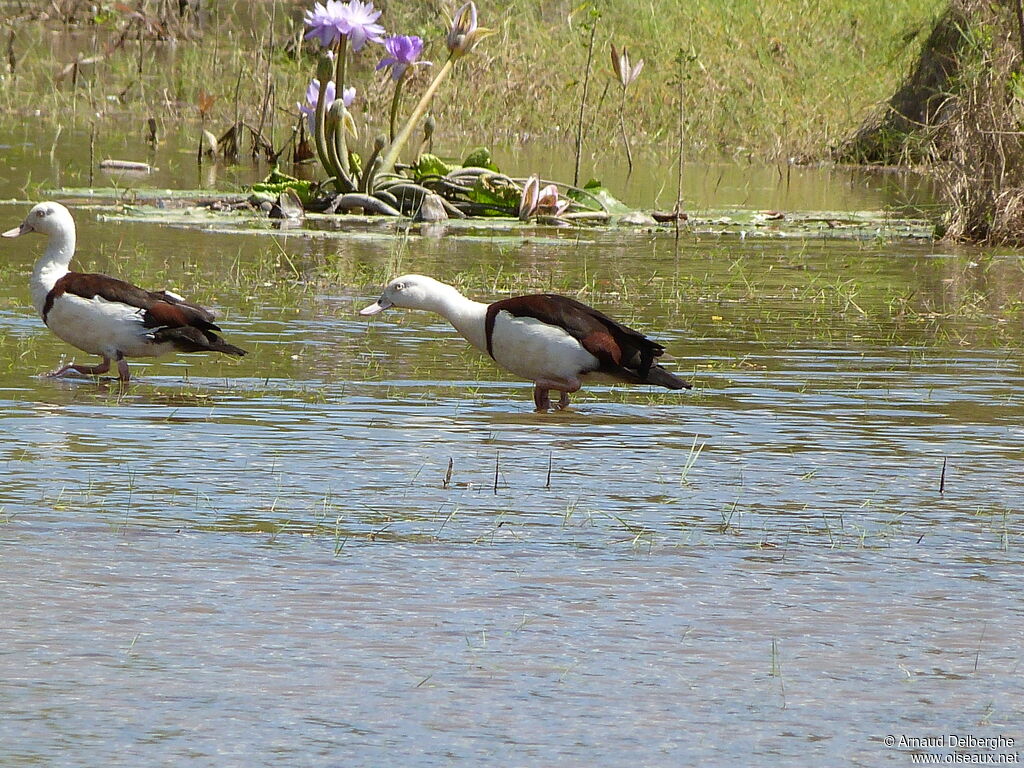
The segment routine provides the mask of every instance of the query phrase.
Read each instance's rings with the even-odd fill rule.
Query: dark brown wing
[[[66,293],[89,299],[98,297],[107,301],[121,303],[142,310],[143,326],[147,328],[167,328],[191,326],[203,330],[221,330],[213,323],[214,315],[204,308],[187,302],[167,292],[150,292],[122,280],[101,274],[71,272],[59,279],[47,296],[43,311],[44,323],[55,300]]]
[[[209,310],[186,301],[165,291],[151,292],[116,278],[100,274],[84,273],[69,273],[57,281],[47,296],[42,315],[44,323],[56,299],[66,293],[89,299],[98,297],[111,302],[116,302],[142,310],[142,326],[151,330],[154,343],[171,343],[181,352],[215,351],[238,356],[246,355],[245,351],[226,342],[214,332],[222,330],[213,322],[214,316]]]
[[[553,294],[534,294],[502,300],[490,305],[486,313],[485,330],[489,354],[493,357],[491,341],[497,314],[504,310],[515,317],[531,317],[547,324],[561,328],[578,340],[583,347],[598,359],[601,372],[619,375],[627,374],[629,378],[646,379],[655,359],[663,354],[664,347],[599,311],[572,298]]]

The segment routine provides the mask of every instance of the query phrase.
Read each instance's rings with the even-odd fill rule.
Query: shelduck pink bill
[[[34,231],[27,223],[22,223],[22,224],[6,231],[0,234],[0,236],[7,238],[14,238],[27,233]]]
[[[374,303],[360,310],[360,314],[366,316],[377,314],[380,312],[393,306],[393,304],[384,297],[382,296]]]
[[[487,304],[470,300],[453,287],[426,276],[412,274],[392,279],[376,302],[360,310],[361,315],[372,315],[392,307],[430,311],[445,317],[467,341],[490,357],[501,367],[520,377],[534,382],[534,401],[538,412],[551,408],[549,391],[560,392],[558,408],[566,408],[570,394],[579,390],[585,376],[635,384],[651,384],[673,389],[688,389],[692,386],[655,362],[664,352],[664,347],[597,310],[571,298],[554,294],[537,294],[514,297]]]

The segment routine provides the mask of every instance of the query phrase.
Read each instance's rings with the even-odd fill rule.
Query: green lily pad
[[[522,193],[518,186],[500,177],[483,174],[474,181],[472,189],[467,195],[469,200],[476,203],[497,207],[505,210],[505,214],[497,210],[487,215],[508,215],[508,211],[518,209]]]
[[[304,206],[309,204],[313,200],[312,190],[312,182],[307,180],[291,179],[275,183],[261,182],[255,183],[251,185],[252,192],[258,195],[269,195],[274,199],[288,188],[294,191]]]
[[[45,190],[47,197],[64,198],[73,198],[93,200],[128,201],[153,201],[160,200],[191,201],[215,198],[221,200],[232,202],[244,200],[249,196],[250,192],[227,192],[215,190],[190,189],[127,188],[105,187],[78,187],[74,188],[61,188]]]
[[[752,237],[803,239],[848,239],[867,240],[880,238],[889,239],[934,239],[934,226],[924,219],[901,217],[885,211],[759,211],[740,209],[705,210],[700,216],[691,215],[687,225],[700,234],[733,235]]]
[[[275,165],[273,169],[267,175],[263,182],[269,184],[278,184],[286,182],[298,181],[297,177],[288,174],[283,172]]]
[[[307,213],[304,223],[275,221],[250,210],[218,211],[193,204],[214,197],[224,201],[244,200],[249,194],[218,193],[207,190],[172,190],[150,189],[131,190],[69,188],[46,193],[57,198],[80,198],[89,201],[76,207],[96,211],[101,219],[197,228],[211,231],[256,234],[281,234],[283,226],[290,235],[302,237],[375,238],[403,236],[411,224],[406,218],[344,215],[345,229],[338,230],[339,215]],[[694,234],[721,237],[821,240],[932,240],[935,236],[932,222],[887,211],[764,211],[731,208],[691,211],[683,226]],[[496,208],[492,215],[449,220],[445,225],[445,237],[507,237],[509,243],[526,239],[539,243],[551,233],[551,243],[577,243],[581,233],[591,233],[593,237],[622,236],[619,216],[563,230],[573,237],[556,235],[560,228],[534,222],[524,224],[511,214],[503,218],[500,211],[516,211],[521,193],[517,186],[500,176],[482,174],[467,197],[478,203]],[[673,232],[674,223],[643,225],[644,232]]]
[[[454,166],[444,162],[440,158],[433,154],[425,153],[420,156],[416,164],[413,168],[414,177],[417,182],[421,182],[424,178],[434,176],[445,176],[453,170]]]
[[[492,161],[490,150],[484,147],[475,148],[463,161],[463,167],[472,168],[485,168],[494,172],[499,172],[499,167]]]
[[[569,189],[565,195],[585,207],[595,210],[599,207],[612,214],[623,214],[630,213],[632,209],[613,196],[609,190],[598,180],[592,179],[585,184],[582,192],[575,189]]]

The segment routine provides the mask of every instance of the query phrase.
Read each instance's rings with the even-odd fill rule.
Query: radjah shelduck
[[[161,356],[176,352],[196,352],[213,351],[236,356],[245,355],[245,351],[226,342],[218,335],[213,313],[169,291],[152,292],[107,275],[73,272],[69,267],[76,245],[75,223],[68,209],[57,202],[44,202],[33,207],[21,225],[2,233],[3,237],[12,238],[35,232],[49,237],[44,253],[36,262],[30,280],[32,303],[43,322],[58,337],[82,351],[100,356],[103,362],[93,366],[69,364],[50,372],[46,376],[60,376],[73,372],[88,375],[100,375],[110,370],[111,360],[116,361],[119,381],[126,382],[131,378],[127,358]]]
[[[676,390],[692,386],[655,362],[664,353],[664,347],[597,310],[571,298],[553,294],[524,295],[486,304],[469,299],[453,287],[426,276],[411,274],[392,279],[377,301],[361,310],[362,315],[371,315],[392,307],[427,310],[444,316],[470,344],[489,355],[501,367],[518,376],[534,382],[534,401],[538,411],[549,410],[551,390],[560,392],[558,407],[565,408],[569,402],[569,395],[579,390],[585,377],[595,377],[636,384],[652,384]]]

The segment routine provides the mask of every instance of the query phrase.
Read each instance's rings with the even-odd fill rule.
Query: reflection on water
[[[602,234],[557,246],[481,238],[331,241],[208,234],[136,225],[101,224],[80,210],[81,265],[171,288],[218,307],[229,338],[253,352],[240,362],[198,356],[139,366],[133,386],[36,379],[70,352],[32,317],[26,283],[32,255],[6,246],[0,266],[0,468],[0,681],[0,764],[384,765],[400,754],[408,764],[622,765],[747,764],[908,764],[906,753],[883,745],[885,735],[1000,734],[1022,739],[1022,462],[1024,450],[1018,258],[898,243],[750,242],[639,233]],[[463,278],[482,299],[524,281],[532,288],[569,290],[656,335],[697,388],[689,393],[587,386],[569,413],[534,415],[528,386],[506,378],[431,315],[392,313],[367,324],[354,313],[378,291],[377,275],[402,269]],[[815,207],[878,208],[885,196],[852,176],[806,182]],[[4,206],[0,214],[15,223],[24,210]]]
[[[795,544],[763,554],[728,544],[631,553],[628,547],[553,547],[513,541],[458,545],[386,542],[359,543],[334,556],[330,543],[293,536],[286,540],[184,532],[33,531],[23,528],[5,538],[5,603],[18,606],[2,629],[6,691],[1,728],[6,762],[134,763],[140,755],[155,763],[337,765],[341,755],[359,765],[388,765],[396,752],[421,765],[490,761],[506,764],[619,764],[624,753],[642,765],[721,764],[755,753],[764,763],[906,764],[906,757],[884,749],[880,739],[891,730],[925,734],[941,727],[969,733],[1012,733],[1020,722],[1019,639],[1007,618],[1016,607],[1009,580],[977,583],[940,548],[921,542],[913,555],[893,548],[841,550]],[[996,571],[1019,567],[1004,556],[980,566]]]

